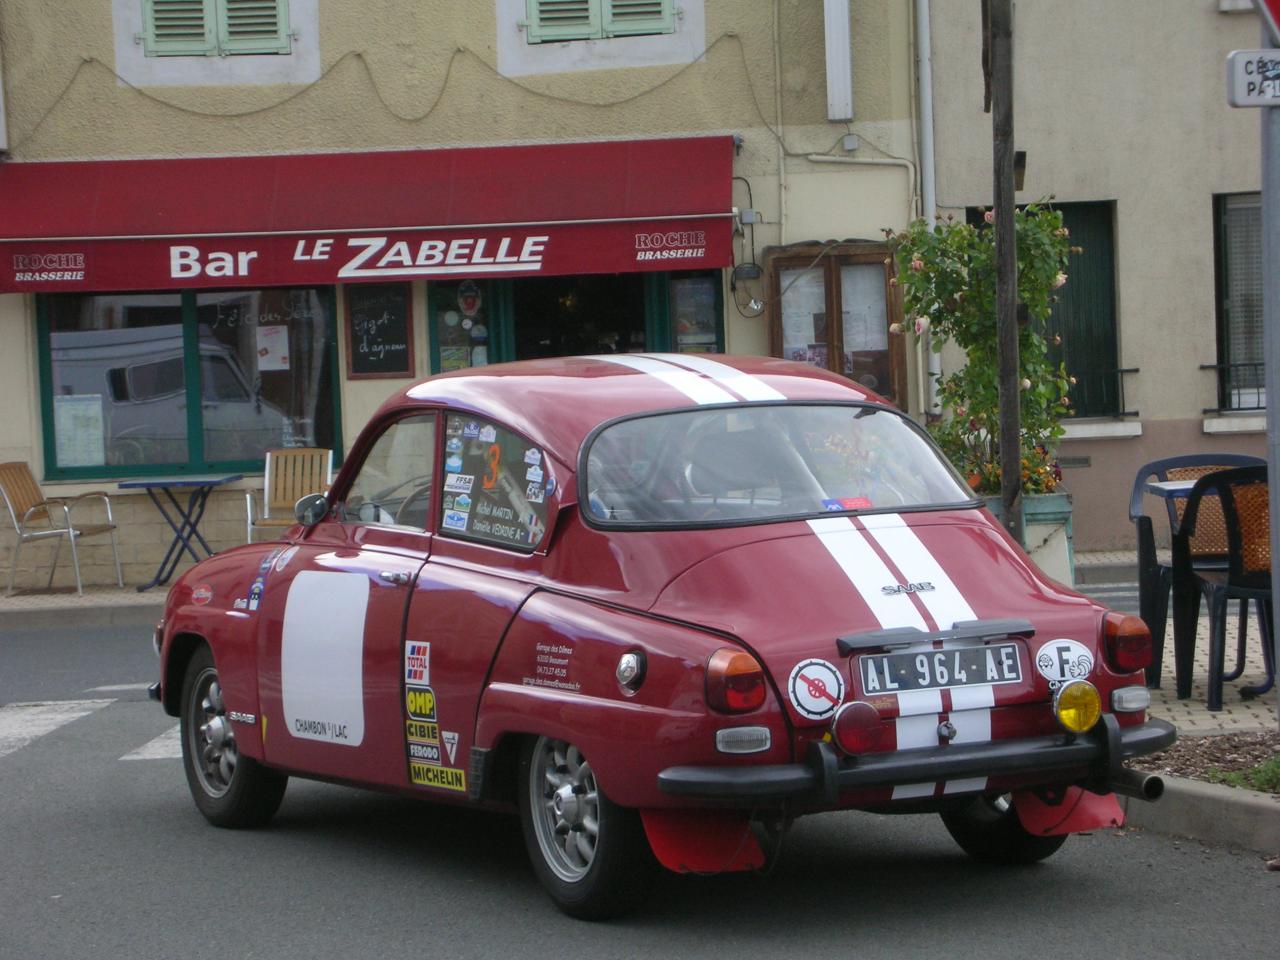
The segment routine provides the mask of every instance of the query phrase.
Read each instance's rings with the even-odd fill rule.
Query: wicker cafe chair
[[[1160,563],[1157,557],[1152,519],[1143,510],[1144,486],[1151,481],[1193,480],[1225,468],[1266,465],[1264,460],[1254,456],[1235,454],[1197,454],[1165,458],[1145,464],[1136,474],[1131,494],[1129,517],[1136,527],[1138,546],[1138,570],[1140,614],[1151,630],[1153,649],[1152,665],[1147,670],[1148,686],[1159,687],[1173,573],[1170,565]],[[1226,531],[1221,509],[1214,500],[1204,504],[1197,534],[1190,544],[1193,567],[1201,568],[1226,568]],[[1171,531],[1177,529],[1186,506],[1184,498],[1165,499]],[[1247,603],[1242,601],[1238,669],[1226,679],[1235,679],[1243,665]]]
[[[264,486],[261,511],[257,510],[254,491],[245,491],[247,516],[246,541],[253,542],[256,529],[283,529],[295,524],[294,507],[298,500],[310,494],[326,492],[332,481],[332,451],[324,448],[286,448],[267,451],[265,459]]]
[[[1188,498],[1182,522],[1193,536],[1198,531],[1206,505],[1217,503],[1223,516],[1227,538],[1226,569],[1197,569],[1196,575],[1209,602],[1210,628],[1208,710],[1221,710],[1223,681],[1234,677],[1224,676],[1225,638],[1227,604],[1233,598],[1258,603],[1267,680],[1261,686],[1241,688],[1241,696],[1250,697],[1265,693],[1273,687],[1275,670],[1273,640],[1274,623],[1271,596],[1271,557],[1268,477],[1266,466],[1254,466],[1211,473],[1198,479]]]
[[[123,585],[110,499],[105,492],[95,491],[72,498],[45,498],[26,462],[0,463],[0,493],[17,536],[13,552],[7,590],[7,594],[12,594],[22,546],[27,542],[58,538],[47,586],[52,586],[63,540],[69,540],[78,593],[83,594],[77,547],[78,539],[106,533],[110,535],[118,587]],[[90,500],[101,500],[105,507],[106,523],[74,523],[72,514],[76,507]]]

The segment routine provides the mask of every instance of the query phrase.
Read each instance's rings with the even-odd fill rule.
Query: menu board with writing
[[[347,354],[348,379],[407,378],[415,374],[413,345],[411,285],[406,283],[348,285],[345,290],[348,335]]]

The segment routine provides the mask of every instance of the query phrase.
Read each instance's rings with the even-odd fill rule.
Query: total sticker
[[[799,662],[791,672],[788,683],[789,696],[797,711],[808,719],[820,720],[831,716],[843,701],[845,690],[844,680],[839,670],[831,663],[821,659],[811,659]]]
[[[1086,678],[1094,669],[1094,657],[1088,648],[1074,640],[1062,638],[1049,641],[1041,646],[1035,655],[1035,664],[1038,672],[1048,680],[1051,690],[1070,680]]]

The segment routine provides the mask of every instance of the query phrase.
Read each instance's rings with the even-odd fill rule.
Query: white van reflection
[[[187,406],[181,325],[159,325],[132,329],[51,333],[51,356],[57,395],[102,395],[107,464],[115,465],[187,462]],[[251,384],[233,350],[215,338],[207,327],[201,327],[199,337],[204,458],[210,462],[260,459],[265,450],[281,446],[286,415],[262,399],[260,383]]]

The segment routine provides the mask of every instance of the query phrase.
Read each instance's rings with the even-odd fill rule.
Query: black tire
[[[566,914],[582,920],[602,920],[622,914],[638,905],[657,867],[637,812],[614,804],[597,785],[589,764],[572,744],[543,737],[528,740],[521,753],[517,789],[525,843],[535,874],[558,907]]]
[[[269,822],[281,803],[288,777],[238,753],[231,725],[226,713],[211,652],[207,646],[196,650],[187,666],[182,689],[180,730],[184,768],[195,804],[209,822],[219,827],[246,828],[262,826]]]
[[[1042,860],[1054,854],[1065,842],[1067,835],[1037,836],[1025,830],[1007,797],[979,797],[961,809],[941,814],[943,822],[951,836],[968,855],[982,862],[1003,865],[1028,865]]]

